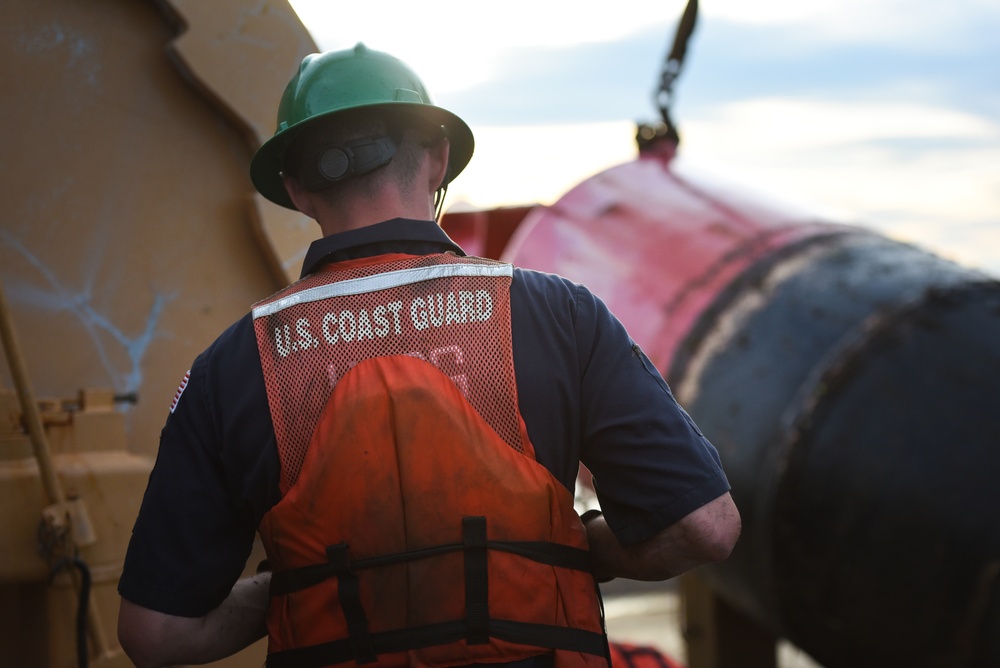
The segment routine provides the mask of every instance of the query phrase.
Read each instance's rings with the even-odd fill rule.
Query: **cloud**
[[[995,63],[1000,62],[1000,43],[993,37],[1000,28],[1000,17],[979,23],[967,16],[954,33],[942,28],[933,38],[899,43],[886,42],[848,43],[817,38],[824,28],[815,24],[778,23],[774,24],[742,23],[710,15],[702,19],[689,47],[687,61],[675,88],[675,117],[682,123],[709,113],[715,105],[738,99],[767,96],[795,96],[864,102],[892,100],[924,104],[948,104],[980,113],[1000,116],[1000,89],[996,81]],[[673,38],[673,25],[657,25],[636,30],[621,39],[577,44],[560,48],[528,47],[512,50],[491,65],[489,79],[476,83],[471,79],[439,95],[439,101],[479,124],[502,125],[623,120],[649,120],[658,115],[653,100],[665,54]],[[959,43],[963,48],[941,51],[941,45]]]
[[[447,206],[461,202],[480,208],[537,203],[551,204],[573,187],[587,178],[612,166],[632,160],[635,156],[634,127],[630,122],[617,122],[509,127],[505,126],[483,126],[474,128],[476,136],[476,152],[470,165],[455,181],[449,189]]]
[[[712,143],[722,146],[738,146],[740,151],[747,154],[810,152],[818,148],[888,139],[978,140],[993,143],[1000,141],[1000,123],[968,112],[943,106],[937,107],[901,102],[872,102],[839,100],[835,101],[786,97],[741,100],[718,106],[703,118],[691,120],[687,125],[689,132],[709,137]]]
[[[419,72],[427,85],[439,95],[471,88],[493,79],[513,55],[534,51],[553,51],[581,44],[598,44],[619,40],[653,24],[666,26],[679,19],[684,1],[620,0],[613,6],[588,7],[573,0],[512,0],[490,5],[474,5],[462,0],[434,0],[417,4],[409,1],[333,3],[328,0],[291,0],[291,4],[322,50],[346,48],[361,40],[372,48],[388,51],[401,58]]]
[[[701,12],[708,21],[719,19],[744,25],[779,27],[800,33],[798,40],[801,44],[826,45],[833,43],[857,45],[867,43],[925,50],[938,50],[962,47],[965,35],[974,33],[987,34],[976,30],[986,22],[996,26],[1000,19],[1000,7],[992,0],[954,0],[950,2],[935,0],[812,0],[805,2],[794,0],[768,0],[761,2],[746,2],[742,0],[717,0],[712,3],[705,3]],[[794,32],[788,31],[789,36],[794,37]]]
[[[992,242],[1000,229],[1000,170],[1000,121],[943,106],[833,102],[787,98],[768,98],[730,103],[707,118],[687,122],[681,155],[701,169],[839,222],[859,224],[1000,275],[1000,259]]]
[[[561,49],[536,48],[514,51],[496,69],[491,81],[460,91],[454,91],[439,96],[439,102],[464,116],[471,123],[494,125],[599,122],[654,116],[653,94],[668,44],[664,33],[657,30],[647,30],[626,40],[573,46]]]

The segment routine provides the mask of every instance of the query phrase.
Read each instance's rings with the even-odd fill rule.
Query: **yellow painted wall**
[[[0,80],[4,89],[0,128],[0,276],[33,390],[38,397],[71,398],[83,387],[111,387],[117,394],[137,393],[138,404],[121,404],[127,449],[152,458],[175,389],[196,355],[233,321],[296,274],[302,250],[319,231],[299,214],[286,212],[254,195],[248,174],[249,159],[260,142],[272,134],[277,98],[303,57],[317,48],[285,0],[15,0],[0,4]],[[218,665],[261,665],[259,646],[246,657]],[[14,384],[6,363],[0,363],[0,388],[10,390]],[[0,619],[15,620],[14,610],[3,610]]]

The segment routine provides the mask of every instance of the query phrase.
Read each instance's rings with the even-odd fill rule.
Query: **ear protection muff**
[[[356,139],[342,144],[330,144],[318,147],[315,160],[305,162],[315,165],[315,169],[306,169],[301,176],[302,186],[311,191],[319,191],[327,188],[334,183],[350,177],[367,174],[389,163],[397,150],[397,144],[386,135],[385,137]]]

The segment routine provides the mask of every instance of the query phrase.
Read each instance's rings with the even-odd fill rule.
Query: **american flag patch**
[[[170,408],[170,413],[173,413],[182,395],[188,384],[190,376],[190,369],[185,374],[173,398]]]

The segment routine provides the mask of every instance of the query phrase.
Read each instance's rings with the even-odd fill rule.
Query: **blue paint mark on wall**
[[[37,255],[6,231],[0,229],[0,239],[36,269],[46,285],[40,286],[21,281],[14,283],[9,289],[9,299],[13,302],[27,303],[37,308],[53,312],[69,312],[78,319],[91,338],[97,355],[111,379],[115,391],[121,393],[137,392],[142,384],[142,362],[150,346],[157,336],[157,329],[165,307],[176,295],[155,294],[142,331],[138,335],[129,336],[92,305],[92,284],[85,285],[81,290],[73,291],[63,286],[54,273]],[[125,350],[130,364],[127,370],[116,369],[106,342],[108,336]]]
[[[67,68],[83,78],[88,84],[95,85],[101,68],[100,64],[96,57],[97,51],[94,41],[71,30],[57,23],[53,23],[32,34],[23,34],[18,37],[18,47],[26,53],[35,54],[67,50],[68,54],[66,62]]]

